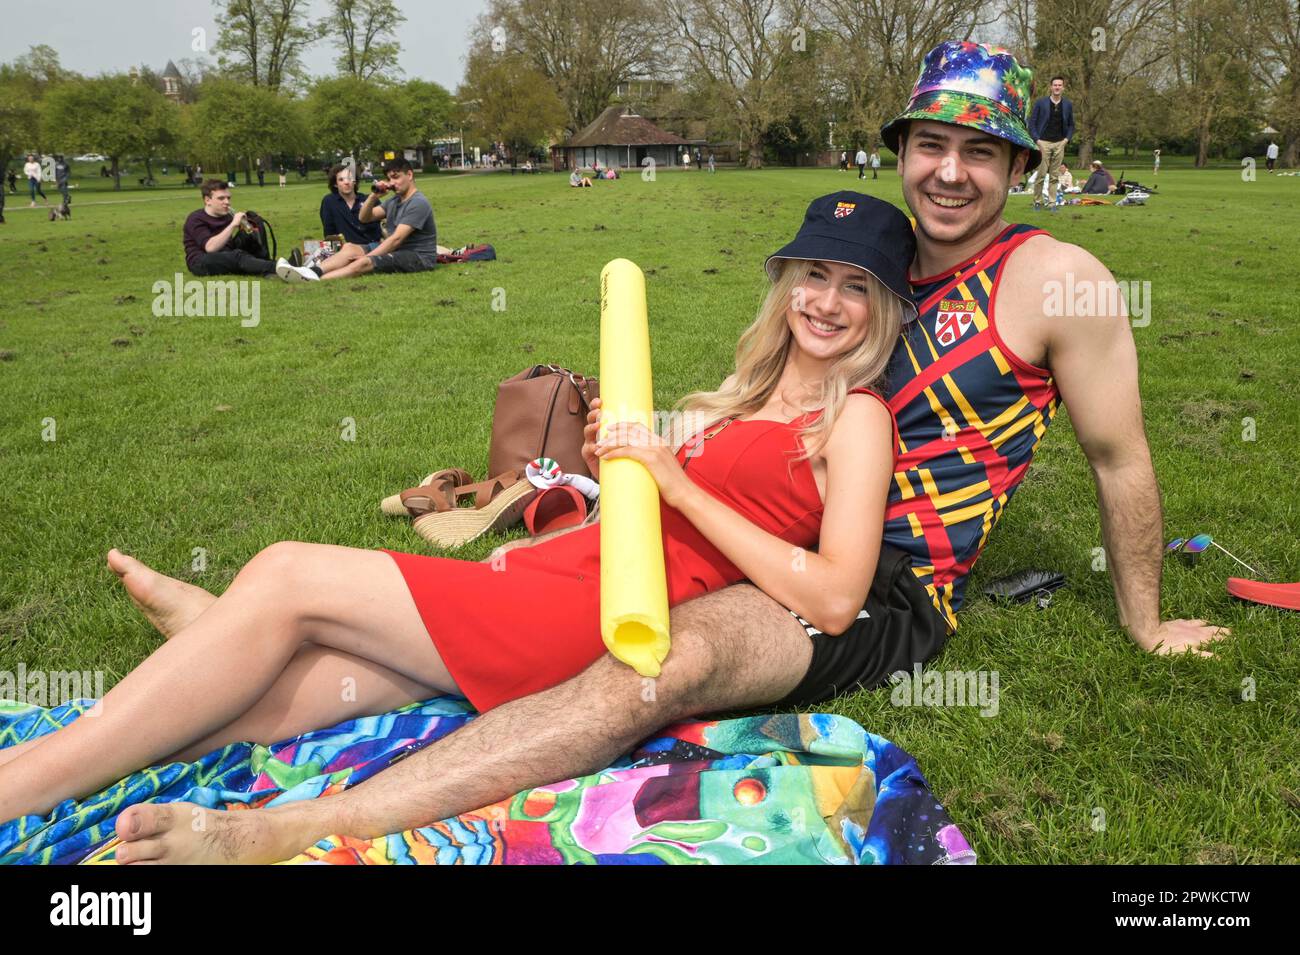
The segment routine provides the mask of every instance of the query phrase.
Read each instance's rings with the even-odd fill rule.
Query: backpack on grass
[[[471,261],[488,261],[497,259],[494,248],[491,244],[474,244],[455,249],[446,254],[439,254],[436,261],[440,264],[457,263]]]
[[[274,261],[277,257],[278,249],[273,229],[267,219],[252,211],[246,211],[245,220],[249,227],[248,231],[238,230],[230,242],[231,247],[258,257]]]

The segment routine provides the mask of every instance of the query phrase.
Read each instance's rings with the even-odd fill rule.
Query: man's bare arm
[[[1139,389],[1137,355],[1124,301],[1111,274],[1095,257],[1077,247],[1056,242],[1053,249],[1035,263],[1036,274],[1060,280],[1072,276],[1073,289],[1092,288],[1094,307],[1083,315],[1068,307],[1065,315],[1048,315],[1047,357],[1082,448],[1090,464],[1097,488],[1102,534],[1120,621],[1141,648],[1161,652],[1192,650],[1228,632],[1199,620],[1160,621],[1160,602],[1163,532],[1160,496],[1145,434]]]

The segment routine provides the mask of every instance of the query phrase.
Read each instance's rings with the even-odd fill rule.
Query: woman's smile
[[[806,313],[801,314],[805,321],[815,334],[821,337],[832,337],[836,334],[844,330],[846,326],[838,325],[814,318]]]

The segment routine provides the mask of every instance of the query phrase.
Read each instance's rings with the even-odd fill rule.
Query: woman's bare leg
[[[246,712],[269,691],[305,639],[374,661],[419,684],[443,691],[458,691],[426,631],[395,562],[382,552],[312,544],[280,543],[264,550],[241,571],[225,594],[190,626],[163,645],[104,697],[101,715],[77,720],[0,768],[0,819],[48,811],[64,798],[85,796],[135,770],[205,739]]]
[[[37,738],[12,745],[0,750],[0,766],[11,761],[29,750],[48,737],[43,736]]]
[[[364,658],[307,643],[302,645],[266,695],[241,716],[203,740],[160,762],[191,761],[233,742],[248,741],[268,744],[360,716],[379,714],[434,695],[438,692]],[[159,573],[138,560],[114,549],[108,553],[108,565],[121,579],[133,603],[166,639],[171,637],[200,616],[218,597],[202,588]],[[0,749],[0,765],[11,761],[46,739],[48,735]]]
[[[215,595],[195,585],[161,574],[134,558],[113,548],[107,555],[108,566],[121,580],[132,602],[159,632],[164,638],[170,638],[190,624],[218,599]],[[49,734],[37,738],[0,749],[0,767],[49,738]]]
[[[242,715],[209,736],[166,758],[163,762],[190,762],[231,743],[249,741],[266,745],[359,717],[381,714],[413,702],[429,699],[442,691],[410,679],[382,665],[355,655],[305,642],[268,692]]]
[[[266,745],[362,716],[376,715],[438,695],[441,691],[409,679],[381,665],[354,655],[304,642],[269,690],[249,710],[217,731],[157,762],[192,762],[210,752],[235,742],[248,741]],[[48,735],[0,749],[0,766],[11,761],[52,736]]]

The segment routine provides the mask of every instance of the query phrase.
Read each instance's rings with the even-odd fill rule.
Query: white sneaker
[[[283,267],[277,262],[277,274],[284,280],[291,283],[298,283],[314,281],[319,281],[319,276],[309,268],[303,267],[295,267],[284,260]]]
[[[278,277],[284,280],[291,281],[287,273],[294,268],[285,258],[281,257],[277,259],[275,271]]]

